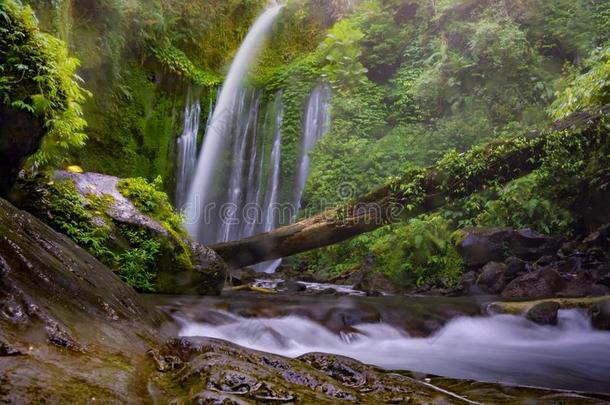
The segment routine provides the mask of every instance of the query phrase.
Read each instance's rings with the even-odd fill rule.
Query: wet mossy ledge
[[[198,244],[190,239],[182,225],[183,218],[176,212],[162,188],[162,180],[158,178],[152,182],[139,178],[124,179],[96,173],[83,173],[77,168],[21,179],[13,194],[13,202],[21,208],[37,216],[57,231],[65,234],[114,271],[128,284],[139,291],[172,294],[218,295],[223,290],[226,274],[226,265],[215,252]]]

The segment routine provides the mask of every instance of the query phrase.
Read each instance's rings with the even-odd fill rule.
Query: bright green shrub
[[[534,174],[515,180],[501,189],[497,199],[487,202],[483,211],[477,216],[476,221],[479,226],[486,227],[511,227],[517,229],[530,228],[549,235],[569,235],[573,220],[570,212],[544,195],[538,186],[538,176]]]
[[[146,179],[140,178],[122,179],[117,186],[118,190],[136,206],[142,213],[150,216],[159,221],[167,227],[184,236],[186,232],[182,226],[183,220],[182,216],[176,213],[166,193],[162,189],[163,182],[161,177],[157,177],[151,184]]]

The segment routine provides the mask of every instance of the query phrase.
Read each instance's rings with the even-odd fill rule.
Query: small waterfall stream
[[[305,115],[305,120],[300,155],[297,164],[297,172],[295,181],[292,201],[294,210],[291,221],[294,221],[298,215],[301,205],[302,196],[309,173],[310,163],[310,159],[309,154],[319,139],[327,133],[330,127],[330,93],[328,88],[324,85],[319,85],[313,91],[309,99]]]
[[[283,107],[280,93],[276,97],[276,106],[273,141],[270,162],[269,166],[270,170],[267,182],[267,187],[263,209],[263,220],[260,232],[267,232],[279,225],[278,198],[279,194],[280,180],[281,148],[282,136],[281,127],[283,119]],[[275,271],[281,262],[281,259],[259,264],[253,267],[259,272],[271,273]],[[254,233],[241,235],[243,237],[252,236]]]
[[[176,207],[182,207],[185,202],[185,198],[197,161],[197,140],[199,131],[201,108],[199,99],[193,95],[190,89],[188,90],[184,114],[184,123],[182,135],[177,139],[177,168],[176,191]]]

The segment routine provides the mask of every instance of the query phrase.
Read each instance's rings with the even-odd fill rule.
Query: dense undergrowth
[[[310,177],[304,197],[304,216],[344,202],[384,183],[388,177],[405,169],[429,166],[441,159],[456,159],[474,145],[527,133],[567,114],[608,103],[608,26],[604,17],[610,8],[606,2],[567,1],[485,2],[459,0],[441,1],[361,1],[353,12],[330,27],[322,42],[309,54],[296,62],[308,61],[308,68],[333,87],[331,132],[321,140],[313,154]],[[542,169],[502,187],[497,185],[434,214],[418,218],[324,249],[302,255],[294,262],[315,271],[333,275],[361,265],[367,257],[374,256],[374,267],[404,286],[428,283],[451,286],[460,267],[453,248],[452,231],[466,226],[531,228],[549,234],[572,236],[585,232],[592,219],[582,195],[604,194],[607,181],[605,142],[567,136],[559,139]],[[474,170],[487,162],[462,161]],[[296,63],[276,68],[280,72],[294,67]],[[586,154],[592,150],[601,151],[590,160]],[[583,145],[594,141],[602,144]]]
[[[150,183],[140,178],[123,180],[118,186],[119,191],[132,202],[141,212],[159,222],[171,236],[163,237],[141,226],[118,222],[109,215],[109,209],[114,202],[112,196],[106,195],[102,197],[92,194],[81,196],[72,180],[52,181],[45,176],[38,177],[20,181],[18,188],[21,193],[27,196],[27,202],[22,206],[36,215],[58,231],[68,236],[94,256],[114,270],[130,285],[140,291],[155,291],[156,278],[162,266],[171,268],[177,272],[192,269],[190,249],[185,244],[185,231],[181,225],[182,221],[171,205],[166,194],[160,188],[160,180]]]

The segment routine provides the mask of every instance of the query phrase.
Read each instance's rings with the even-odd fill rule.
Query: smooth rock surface
[[[533,307],[527,312],[526,317],[533,322],[542,325],[556,325],[558,317],[558,312],[560,308],[560,304],[553,301],[549,301],[538,304]]]
[[[27,112],[13,109],[6,106],[0,101],[0,197],[6,197],[11,189],[26,158],[37,150],[44,133],[43,128],[43,123],[31,114]]]

